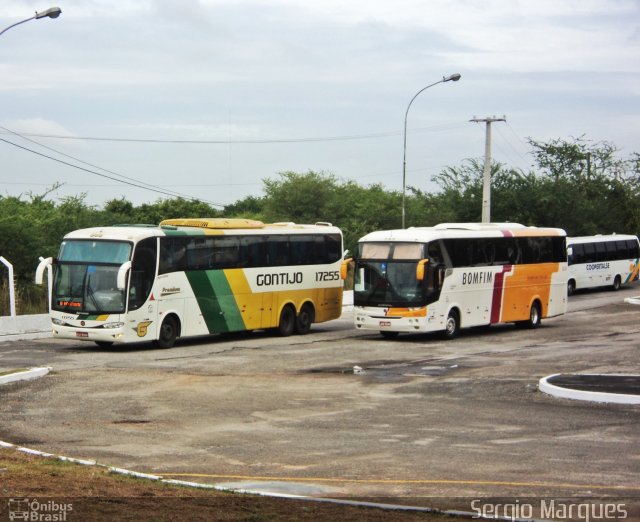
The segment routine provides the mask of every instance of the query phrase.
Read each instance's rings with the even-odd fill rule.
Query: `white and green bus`
[[[567,242],[569,273],[568,282],[568,294],[572,295],[575,291],[589,288],[609,286],[612,290],[617,290],[622,286],[638,279],[640,255],[640,246],[637,235],[610,234],[578,237],[568,237]]]
[[[292,223],[264,224],[258,221],[239,219],[170,219],[158,225],[113,226],[78,230],[65,235],[56,259],[50,258],[42,260],[36,272],[36,282],[42,283],[44,271],[53,266],[50,308],[53,336],[59,338],[92,341],[100,346],[153,340],[158,347],[167,348],[173,346],[177,338],[228,332],[275,328],[280,335],[307,334],[313,322],[323,322],[341,317],[343,282],[341,275],[343,244],[341,231],[330,224],[300,225]]]

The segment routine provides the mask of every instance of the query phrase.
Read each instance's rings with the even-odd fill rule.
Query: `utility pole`
[[[488,223],[492,220],[490,219],[491,197],[491,123],[496,122],[506,122],[506,115],[501,118],[497,118],[495,117],[478,118],[474,117],[469,121],[474,122],[484,122],[486,125],[485,156],[483,178],[483,191],[482,214],[482,223]]]

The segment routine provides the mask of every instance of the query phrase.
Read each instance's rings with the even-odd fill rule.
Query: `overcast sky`
[[[493,159],[526,170],[533,164],[526,141],[579,137],[615,143],[625,158],[640,150],[640,2],[636,0],[320,0],[52,0],[1,0],[0,30],[56,4],[63,10],[60,18],[31,20],[0,35],[0,126],[1,195],[41,194],[55,183],[64,183],[50,198],[87,193],[86,202],[100,206],[109,199],[124,197],[137,204],[168,196],[115,181],[120,179],[225,205],[251,194],[262,194],[262,180],[284,171],[321,171],[365,185],[382,183],[391,190],[402,190],[403,119],[411,98],[424,87],[456,72],[463,76],[459,82],[438,83],[420,94],[409,109],[407,128],[407,184],[425,190],[436,190],[431,178],[444,167],[460,165],[466,158],[482,158],[486,127],[469,119],[506,115],[507,123],[493,123]]]

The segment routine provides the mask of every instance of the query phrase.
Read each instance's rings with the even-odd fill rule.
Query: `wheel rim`
[[[303,309],[300,313],[299,318],[300,325],[302,329],[305,329],[310,326],[311,322],[311,315],[308,311],[308,310]]]
[[[174,334],[174,325],[172,321],[168,320],[162,324],[161,329],[161,339],[165,342],[169,341],[173,338]]]
[[[450,315],[447,320],[446,327],[447,333],[450,335],[454,333],[455,333],[457,326],[457,322],[455,317],[451,315]]]
[[[539,322],[540,318],[540,314],[537,305],[533,305],[531,309],[531,311],[530,320],[532,325],[537,325]]]
[[[281,335],[286,336],[290,335],[294,332],[296,320],[296,316],[294,311],[288,306],[282,310],[278,329],[279,329]]]

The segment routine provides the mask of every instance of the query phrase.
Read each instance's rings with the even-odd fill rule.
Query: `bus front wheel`
[[[567,288],[567,292],[568,296],[572,296],[575,292],[576,288],[576,284],[574,280],[569,280],[568,283]]]
[[[163,322],[160,328],[159,338],[154,343],[157,347],[165,349],[173,347],[178,336],[178,324],[177,320],[173,317],[169,315]]]
[[[458,310],[452,309],[449,313],[445,325],[445,329],[443,335],[446,340],[451,340],[457,337],[460,329],[460,320]]]
[[[314,321],[314,316],[315,316],[313,307],[309,303],[305,303],[301,308],[296,320],[295,329],[296,333],[300,335],[305,335],[309,332]]]
[[[284,337],[289,336],[294,332],[296,325],[296,317],[294,309],[290,306],[285,306],[281,311],[279,323],[277,329],[279,335]]]

